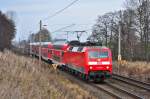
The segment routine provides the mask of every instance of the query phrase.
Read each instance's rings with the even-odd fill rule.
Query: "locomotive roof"
[[[74,52],[85,52],[87,48],[88,49],[106,49],[106,50],[110,49],[104,46],[71,46],[71,48],[70,46],[68,50]]]
[[[41,45],[46,45],[51,44],[51,42],[41,42]],[[32,42],[34,43],[30,43],[30,45],[40,45],[40,42]]]
[[[91,48],[89,49],[94,48],[99,48],[110,49],[108,47],[104,46],[70,46],[73,47],[78,47],[82,48],[80,47],[85,48],[89,48],[87,49]]]
[[[98,42],[93,42],[89,41],[85,42],[80,42],[77,40],[73,40],[75,41],[70,41],[68,44],[71,46],[102,46],[102,43]]]

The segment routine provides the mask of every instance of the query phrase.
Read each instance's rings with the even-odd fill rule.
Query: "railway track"
[[[122,97],[121,96],[117,94],[112,92],[113,91],[107,90],[105,85],[100,86],[100,85],[93,84],[89,84],[99,90],[104,92],[109,95],[117,99],[122,99]]]
[[[143,82],[133,79],[122,76],[115,74],[113,74],[112,79],[114,79],[118,81],[123,82],[130,85],[140,88],[144,90],[150,91],[150,84],[145,82]]]
[[[104,91],[113,97],[115,97],[117,99],[142,99],[144,98],[133,93],[131,93],[127,90],[126,90],[123,88],[121,88],[107,82],[106,81],[105,85],[96,84],[95,87],[99,88],[99,89]]]
[[[116,97],[118,96],[112,95],[114,94],[109,95],[109,92],[106,92],[102,89],[95,86],[95,84],[90,83],[80,79],[79,77],[75,77],[75,75],[70,75],[70,73],[69,72],[65,72],[59,69],[60,76],[61,75],[63,75],[72,82],[75,83],[76,83],[80,86],[85,90],[87,90],[91,93],[97,97],[99,98],[97,99],[112,99],[116,98],[117,99],[121,99],[119,98],[118,97],[120,96]],[[108,96],[103,96],[105,97],[101,96],[104,94],[100,92],[105,92],[103,93],[107,95],[108,93]],[[111,95],[112,98],[110,98]]]
[[[149,91],[150,87],[150,84],[143,82],[133,79],[118,75],[114,74],[113,73],[112,79],[108,80],[108,84],[110,84],[118,87],[119,88],[126,90],[128,93],[131,93],[139,97],[140,98],[141,97],[143,99],[150,99],[149,96],[150,98],[150,89]]]
[[[96,84],[92,82],[88,82],[84,81],[79,78],[75,77],[74,75],[70,75],[70,74],[69,72],[69,76],[73,76],[68,78],[71,79],[74,81],[75,80],[74,77],[77,78],[78,82],[77,80],[76,82],[81,84],[81,83],[85,84],[89,86],[91,86],[101,92],[103,92],[109,96],[110,97],[117,99],[144,99],[144,98],[136,94],[129,92],[131,91],[126,90],[123,88],[116,86],[112,84],[110,83],[112,82],[107,81],[103,83],[97,84]],[[63,75],[65,73],[66,76],[66,73],[67,72],[63,72]],[[84,85],[80,85],[82,86]]]
[[[106,86],[105,83],[97,84],[96,84],[92,82],[85,81],[80,78],[75,76],[76,75],[70,75],[70,72],[65,72],[59,69],[59,72],[64,75],[66,76],[64,77],[66,77],[73,82],[74,82],[85,88],[85,90],[92,90],[90,91],[94,94],[98,94],[96,96],[102,99],[122,99],[122,98],[119,94],[115,93],[110,90],[107,90],[105,86]],[[102,96],[103,97],[100,96],[101,94]],[[108,96],[103,96],[106,95]]]
[[[107,96],[108,94],[109,99],[112,99],[110,98],[115,99],[113,98],[118,99],[149,99],[142,96],[128,90],[123,87],[118,86],[117,83],[120,82],[120,81],[126,83],[127,85],[127,81],[129,84],[129,80],[128,82],[126,79],[131,80],[130,79],[128,79],[128,78],[113,74],[112,79],[118,80],[116,81],[118,82],[114,84],[110,81],[108,80],[103,83],[97,84],[89,82],[87,82],[83,80],[82,81],[79,77],[75,77],[75,75],[70,75],[70,72],[64,72],[63,70],[59,69],[60,72],[73,82],[77,83],[81,86],[83,87],[83,85],[85,89],[91,87],[93,88],[89,89],[95,92],[92,93],[97,93],[99,91],[101,94],[101,92],[106,94]],[[144,84],[141,88],[140,86],[140,88],[144,89],[146,86],[148,86],[150,85],[142,82],[140,82],[140,84]],[[138,83],[136,82],[138,81],[135,81],[133,78],[131,81]],[[129,85],[137,86],[137,85],[132,83],[132,84]],[[146,88],[146,90],[149,90],[149,88]],[[97,89],[97,91],[95,91],[93,90]],[[142,87],[145,85],[147,85],[144,87]],[[99,95],[99,94],[97,95],[98,97]]]
[[[112,97],[118,99],[149,99],[150,96],[149,91],[149,87],[148,89],[149,84],[147,83],[142,82],[134,80],[133,78],[132,81],[136,81],[134,82],[142,84],[144,85],[142,86],[135,84],[133,85],[133,83],[130,84],[129,81],[124,82],[125,84],[129,84],[126,86],[131,85],[129,86],[134,86],[144,89],[142,90],[146,90],[147,92],[144,91],[144,94],[138,93],[135,92],[130,90],[130,89],[125,86],[120,86],[117,84],[121,81],[120,80],[116,80],[118,81],[117,83],[113,83],[109,80],[106,80],[103,85],[102,83],[100,84],[96,84],[92,82],[93,83],[89,83],[88,81],[88,83],[84,81],[84,83],[88,84],[88,85],[93,87],[100,91],[102,91]],[[115,78],[113,74],[113,79],[116,79],[117,77]],[[146,92],[148,94],[145,94]],[[120,77],[122,77],[121,75]],[[126,79],[128,79],[127,77]],[[145,85],[146,83],[146,87]],[[126,83],[127,82],[129,83]]]

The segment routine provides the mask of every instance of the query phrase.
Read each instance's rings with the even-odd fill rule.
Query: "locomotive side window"
[[[89,51],[88,54],[89,54],[89,58],[108,58],[108,52],[104,52],[94,51]]]
[[[52,49],[51,51],[49,48],[48,53],[52,54]]]
[[[48,45],[44,45],[41,47],[47,48]]]
[[[69,51],[72,51],[73,47],[71,47],[70,46]]]

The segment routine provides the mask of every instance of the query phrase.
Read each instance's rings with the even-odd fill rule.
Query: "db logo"
[[[101,59],[98,59],[98,61],[101,61]]]

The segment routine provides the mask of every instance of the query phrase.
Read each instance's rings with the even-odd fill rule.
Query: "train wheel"
[[[78,76],[78,72],[76,70],[75,72],[75,76]]]
[[[88,81],[88,75],[84,74],[83,75],[82,77],[84,81]]]
[[[95,75],[94,79],[94,83],[103,83],[104,82],[104,78],[102,77],[96,77]]]
[[[72,70],[72,74],[75,75],[75,70]]]

